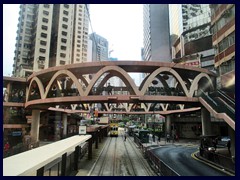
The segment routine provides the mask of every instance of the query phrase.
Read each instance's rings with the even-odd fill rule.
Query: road
[[[126,141],[125,142],[123,137],[124,131],[120,129],[119,132],[119,136],[117,137],[108,137],[108,138],[99,157],[96,162],[89,174],[91,176],[156,176],[156,175],[152,170],[140,152],[137,148],[133,141],[129,138],[128,137]]]
[[[195,146],[183,146],[167,145],[152,150],[161,160],[173,169],[181,176],[226,176],[228,175],[214,168],[191,157],[191,154],[197,151],[197,147]]]

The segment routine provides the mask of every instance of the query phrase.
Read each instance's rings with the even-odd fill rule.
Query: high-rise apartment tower
[[[34,72],[51,67],[74,63],[78,63],[87,61],[88,30],[88,17],[87,10],[90,5],[78,4],[21,4],[20,6],[18,27],[16,41],[16,48],[14,52],[13,76],[20,77],[25,77]]]

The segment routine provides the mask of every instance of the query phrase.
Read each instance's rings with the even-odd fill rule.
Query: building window
[[[42,30],[47,30],[49,28],[47,26],[43,25],[42,26]]]
[[[68,11],[64,10],[63,13],[63,14],[68,15]]]
[[[60,57],[65,58],[66,56],[66,54],[64,53],[60,53]]]
[[[27,20],[33,20],[33,15],[29,15],[28,13],[27,18]]]
[[[61,41],[62,43],[66,43],[67,41],[67,39],[62,38]]]
[[[66,46],[61,46],[61,50],[66,50]]]
[[[63,65],[65,65],[65,61],[61,60],[60,59],[60,64]]]
[[[46,49],[41,48],[38,50],[42,53],[45,53],[46,51]]]
[[[44,10],[43,13],[43,14],[48,16],[49,14],[49,12]]]
[[[43,5],[45,8],[49,8],[51,6],[49,4],[45,4]]]
[[[41,56],[39,56],[39,60],[45,60],[45,57]]]
[[[25,32],[25,34],[31,34],[31,29],[27,29],[26,27]]]
[[[46,46],[47,42],[46,41],[42,41],[41,39],[40,44]]]
[[[41,33],[41,37],[46,38],[47,38],[47,34],[45,33]]]
[[[62,35],[67,36],[67,32],[63,31],[62,30]]]
[[[76,61],[80,61],[80,58],[76,58]]]
[[[65,24],[62,24],[62,26],[65,30],[66,29],[69,27]]]
[[[46,18],[44,18],[43,17],[42,22],[47,23],[48,23],[48,19]]]
[[[24,43],[24,48],[29,49],[31,48],[31,44],[28,44]]]
[[[64,17],[63,16],[63,21],[66,22],[68,22],[68,18]]]
[[[68,9],[69,7],[69,5],[68,4],[64,4],[64,7]]]
[[[234,43],[235,45],[235,33],[231,33],[233,34],[230,34],[228,38],[229,40],[229,46],[233,45]]]

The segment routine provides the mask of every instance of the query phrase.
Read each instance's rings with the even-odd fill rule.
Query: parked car
[[[219,138],[218,136],[218,140],[217,144],[218,146],[227,147],[227,144],[229,140],[230,142],[230,137],[228,136],[220,136]]]

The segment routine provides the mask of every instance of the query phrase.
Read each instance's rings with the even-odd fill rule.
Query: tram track
[[[127,141],[124,142],[124,148],[125,146],[126,153],[128,157],[129,158],[127,158],[131,165],[131,166],[133,173],[134,176],[137,176],[137,173],[134,167],[132,159],[130,155],[129,154],[126,143]],[[124,140],[124,135],[122,132],[121,134]]]
[[[96,161],[92,167],[88,174],[88,176],[156,176],[148,165],[148,163],[144,158],[137,148],[135,147],[134,142],[129,139],[131,138],[127,138],[125,142],[124,139],[124,131],[120,130],[119,132],[119,136],[117,137],[108,137],[108,138],[99,155]]]
[[[151,176],[156,176],[156,175],[148,165],[148,163],[143,157],[141,153],[136,148],[134,145],[134,141],[129,138],[127,138],[126,141],[131,146],[131,150],[133,150],[134,154],[137,155],[137,158],[134,158],[138,161],[137,163],[142,165],[142,166],[144,169],[146,175]],[[130,162],[131,165],[135,176],[138,176],[137,170],[135,170],[134,162],[133,162],[132,158],[129,154],[126,144],[124,142],[124,145],[126,149],[126,151],[128,155]],[[122,135],[123,137],[123,132],[121,133]]]
[[[96,171],[98,171],[97,175],[100,176],[103,174],[103,168],[104,168],[107,157],[107,153],[111,143],[112,139],[113,138],[109,138],[108,142],[106,142],[106,143],[103,148],[103,149],[100,154],[98,159],[97,160],[94,164],[88,175],[90,176],[93,175],[95,176],[96,175],[92,173],[95,172],[97,168],[98,163],[99,164],[101,164],[100,167],[100,169]]]

